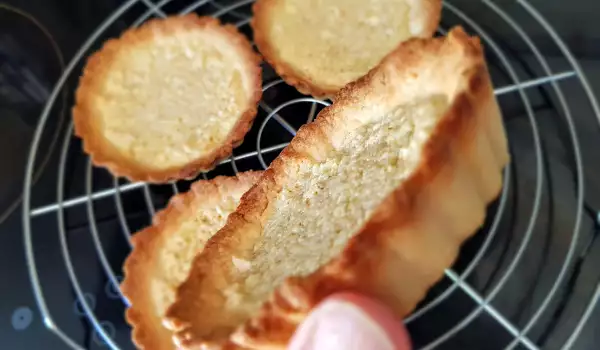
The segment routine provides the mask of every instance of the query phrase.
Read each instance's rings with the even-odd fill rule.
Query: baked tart
[[[255,41],[260,52],[286,82],[294,86],[302,93],[312,95],[318,98],[330,97],[347,84],[363,76],[400,43],[412,37],[431,37],[436,30],[441,14],[441,0],[257,0],[253,7],[254,15],[252,22]]]
[[[78,86],[73,113],[75,132],[83,141],[83,146],[95,165],[105,167],[115,175],[135,180],[161,183],[177,179],[194,177],[198,172],[209,170],[232,153],[232,149],[240,143],[252,124],[262,92],[260,60],[248,40],[231,25],[221,25],[217,19],[192,15],[150,20],[139,27],[126,31],[120,38],[110,40],[88,59]]]
[[[243,198],[238,207],[195,259],[187,279],[178,289],[175,302],[166,313],[166,325],[174,331],[178,346],[183,348],[284,349],[296,328],[316,305],[332,294],[348,291],[381,300],[400,318],[410,313],[456,258],[462,243],[484,223],[486,207],[500,192],[502,185],[502,170],[509,160],[508,148],[499,108],[495,98],[479,40],[469,36],[461,29],[455,29],[445,38],[413,39],[402,44],[364,77],[348,85],[337,94],[332,105],[322,110],[313,123],[304,126]]]
[[[200,180],[194,183],[188,192],[175,195],[170,201],[167,207],[155,215],[152,225],[135,234],[132,238],[133,249],[124,264],[125,278],[121,286],[123,294],[127,297],[131,305],[126,314],[126,318],[132,327],[132,338],[138,349],[165,350],[174,350],[175,346],[172,341],[172,333],[162,326],[162,317],[168,306],[174,301],[176,288],[186,278],[193,258],[203,247],[207,240],[225,224],[227,216],[236,208],[241,197],[258,179],[260,172],[246,172],[234,177],[220,177],[210,180]]]

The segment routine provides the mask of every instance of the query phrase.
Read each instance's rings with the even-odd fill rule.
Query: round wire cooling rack
[[[413,314],[405,319],[416,348],[588,349],[591,322],[600,296],[600,273],[594,267],[600,258],[600,240],[595,240],[600,230],[600,213],[589,200],[585,187],[585,174],[598,168],[585,161],[590,151],[589,135],[599,136],[600,109],[582,68],[554,29],[527,0],[514,0],[512,6],[502,6],[490,0],[480,0],[461,7],[452,1],[444,2],[443,24],[438,31],[442,35],[453,25],[460,24],[481,38],[486,48],[490,70],[504,117],[513,159],[504,172],[504,186],[499,199],[490,207],[484,228],[464,246],[459,259]],[[41,152],[38,147],[51,111],[63,90],[72,93],[72,79],[76,79],[83,59],[120,24],[138,26],[149,18],[193,12],[212,15],[235,25],[250,36],[251,0],[175,1],[129,0],[113,12],[88,39],[74,56],[56,85],[42,113],[32,144],[27,166],[23,197],[23,227],[25,249],[32,287],[45,326],[73,350],[105,345],[113,349],[133,348],[122,313],[129,303],[120,292],[120,267],[131,246],[131,234],[148,222],[157,209],[172,195],[190,186],[184,181],[164,186],[153,186],[143,183],[125,183],[92,166],[72,137],[72,123],[66,129],[58,165],[55,202],[32,208],[33,165]],[[264,71],[263,98],[255,125],[233,156],[203,178],[217,174],[264,168],[285,147],[300,125],[311,121],[327,102],[303,96],[287,85],[265,66]],[[65,325],[65,310],[54,310],[54,293],[47,292],[52,281],[45,281],[44,265],[51,264],[36,243],[49,234],[48,219],[56,228],[59,266],[74,301],[72,318],[82,321],[80,326]],[[558,55],[548,57],[535,43],[531,27],[551,39]],[[522,44],[518,53],[483,23],[501,26]],[[471,7],[478,9],[484,21],[475,22]],[[581,97],[589,110],[572,112],[582,106]],[[71,170],[81,164],[82,176]],[[81,248],[80,240],[86,240],[88,248]],[[90,235],[74,233],[82,229]]]

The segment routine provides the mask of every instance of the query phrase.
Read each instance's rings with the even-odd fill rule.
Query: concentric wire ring
[[[532,130],[532,134],[534,141],[536,160],[536,179],[534,204],[528,225],[522,241],[513,259],[503,275],[486,298],[482,298],[477,294],[475,290],[465,291],[477,301],[480,305],[466,317],[442,336],[425,346],[424,349],[432,349],[436,347],[465,327],[481,313],[485,309],[493,315],[503,326],[529,349],[537,349],[537,346],[528,339],[522,336],[516,327],[503,317],[490,310],[490,302],[500,291],[509,278],[519,262],[531,238],[535,223],[538,217],[542,193],[543,175],[542,153],[539,132],[528,97],[522,88],[519,88],[518,92],[524,104]],[[465,22],[470,25],[499,58],[502,63],[508,72],[515,85],[519,85],[520,81],[505,55],[488,33],[463,12],[446,1],[443,6],[451,11]],[[456,278],[456,274],[448,270],[445,274],[449,277],[456,283],[460,284],[461,280]]]
[[[576,219],[573,230],[573,234],[567,255],[555,283],[541,305],[531,319],[520,332],[521,335],[527,333],[543,313],[555,294],[566,273],[566,271],[573,257],[578,239],[583,208],[584,185],[583,176],[583,169],[580,150],[577,142],[575,142],[578,138],[569,107],[567,105],[561,89],[554,81],[550,83],[558,98],[560,104],[564,112],[571,136],[577,170],[577,208]],[[543,68],[545,74],[550,75],[553,74],[547,62],[533,43],[530,38],[517,23],[508,16],[503,10],[493,3],[488,0],[484,0],[484,3],[492,9],[501,17],[514,28],[527,44]],[[508,348],[513,349],[517,342],[512,342]]]
[[[312,98],[305,97],[307,98],[300,98],[288,101],[280,105],[274,109],[270,111],[268,115],[260,126],[256,142],[257,156],[260,162],[263,169],[267,169],[267,165],[262,155],[261,142],[263,133],[266,126],[268,122],[272,119],[277,120],[283,128],[287,130],[294,137],[296,132],[288,123],[281,123],[282,118],[277,115],[278,112],[284,108],[295,104],[308,102],[312,102],[314,107],[316,103],[325,106],[330,105],[326,102]],[[308,119],[310,120],[314,113],[315,112],[311,112]]]

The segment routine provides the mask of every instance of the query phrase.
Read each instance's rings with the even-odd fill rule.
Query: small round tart
[[[172,332],[162,326],[162,318],[166,310],[175,299],[175,294],[178,287],[185,279],[192,265],[193,259],[209,240],[225,223],[229,214],[235,210],[242,196],[261,177],[261,172],[250,171],[241,173],[234,177],[219,176],[211,180],[197,180],[186,193],[180,193],[171,198],[167,207],[153,217],[152,224],[134,235],[132,239],[133,249],[123,265],[125,277],[120,289],[130,302],[130,307],[126,313],[126,318],[132,329],[132,339],[138,350],[172,350],[177,349],[172,340]]]
[[[431,37],[435,31],[441,15],[441,0],[257,0],[253,7],[254,15],[252,23],[256,45],[261,53],[283,79],[302,93],[312,95],[318,98],[330,97],[347,84],[361,77],[378,64],[382,59],[402,42],[412,37]]]
[[[137,28],[126,31],[120,38],[107,41],[100,51],[93,54],[87,62],[76,93],[76,101],[73,111],[75,134],[83,139],[83,146],[95,165],[105,167],[115,175],[124,176],[132,180],[158,183],[195,176],[198,172],[210,170],[220,161],[230,155],[234,147],[240,144],[253,122],[262,93],[260,59],[247,39],[231,25],[221,25],[217,19],[192,15],[151,20]]]

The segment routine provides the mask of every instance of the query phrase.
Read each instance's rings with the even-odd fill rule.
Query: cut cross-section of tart
[[[255,41],[261,53],[287,83],[296,87],[300,92],[318,97],[330,97],[347,84],[361,77],[380,62],[384,57],[402,42],[412,37],[431,37],[436,29],[441,15],[441,0],[257,0],[253,8],[254,16],[252,23]]]
[[[230,349],[283,349],[296,328],[315,305],[334,293],[354,292],[378,299],[389,307],[399,318],[408,314],[456,258],[461,244],[477,230],[484,221],[486,205],[498,195],[502,186],[502,170],[509,160],[506,137],[479,41],[458,28],[443,38],[410,40],[400,46],[364,77],[342,89],[331,106],[323,110],[314,122],[301,128],[288,147],[274,160],[254,187],[245,194],[236,210],[195,259],[188,278],[178,289],[176,302],[166,312],[166,325],[174,330],[178,344],[185,349],[215,346]]]
[[[113,174],[135,180],[159,182],[192,177],[201,171],[209,170],[232,153],[232,148],[240,144],[252,124],[262,92],[260,60],[248,40],[231,25],[222,25],[213,17],[185,16],[150,20],[138,28],[128,30],[120,38],[110,40],[87,60],[76,94],[76,103],[73,109],[75,132],[83,141],[84,150],[89,153],[94,164],[108,168]]]
[[[139,349],[171,350],[176,348],[172,341],[172,333],[162,326],[162,317],[167,308],[174,300],[177,286],[185,280],[193,259],[198,252],[202,250],[207,240],[225,224],[227,216],[236,208],[242,195],[253,185],[260,176],[261,172],[244,172],[235,177],[220,177],[210,180],[200,180],[193,184],[188,192],[176,195],[170,201],[167,207],[155,216],[152,225],[134,235],[132,239],[133,249],[124,265],[125,277],[121,287],[132,306],[127,310],[126,317],[133,329],[132,334],[133,341]]]

